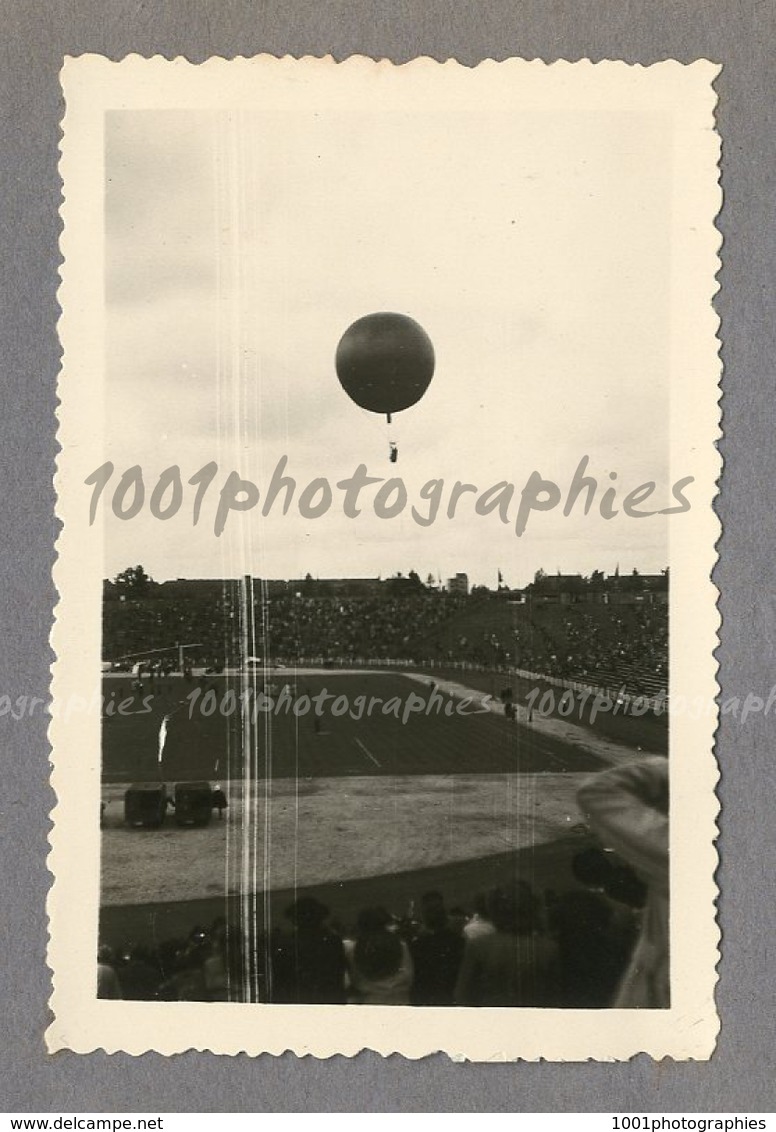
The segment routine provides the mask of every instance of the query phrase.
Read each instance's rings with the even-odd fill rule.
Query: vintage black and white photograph
[[[351,1053],[365,1047],[417,1056],[439,1049],[469,1058],[709,1057],[716,1037],[714,883],[717,595],[713,585],[719,382],[715,311],[719,201],[712,64],[438,64],[267,58],[205,63],[79,58],[64,68],[60,516],[54,717],[52,872],[53,1048]]]

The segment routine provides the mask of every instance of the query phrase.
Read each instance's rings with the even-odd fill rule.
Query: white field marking
[[[380,763],[373,755],[361,740],[356,737],[354,741],[365,755],[379,768],[382,767]]]

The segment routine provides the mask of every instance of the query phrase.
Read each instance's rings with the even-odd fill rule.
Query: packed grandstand
[[[250,651],[274,664],[296,665],[394,662],[434,668],[464,665],[500,671],[515,669],[597,685],[626,688],[631,695],[665,695],[668,667],[668,575],[641,575],[636,572],[623,577],[596,572],[589,578],[539,575],[524,591],[475,587],[470,593],[423,584],[415,573],[388,579],[299,580],[286,582],[184,581],[128,586],[118,580],[105,584],[103,651],[105,663],[129,669],[136,660],[155,661],[173,668],[178,662],[177,645],[188,642],[187,663],[219,670],[245,662],[243,629],[250,620]]]

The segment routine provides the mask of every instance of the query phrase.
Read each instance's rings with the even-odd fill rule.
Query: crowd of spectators
[[[172,670],[178,666],[177,644],[193,644],[197,646],[186,651],[186,660],[197,665],[209,665],[223,659],[233,647],[231,643],[239,628],[235,618],[236,602],[227,590],[217,596],[209,593],[206,599],[187,598],[143,598],[105,602],[103,608],[103,655],[109,660],[127,657],[126,668],[130,668],[134,657],[160,650],[160,657],[165,668]],[[161,656],[161,650],[169,650],[166,657]]]
[[[575,858],[574,868],[581,885],[559,895],[549,890],[538,897],[525,881],[477,895],[470,910],[448,906],[438,891],[424,892],[417,909],[399,917],[379,905],[362,908],[348,928],[331,918],[329,909],[313,896],[300,897],[285,910],[286,925],[263,935],[258,949],[260,969],[252,971],[249,981],[258,990],[251,996],[265,1002],[437,1006],[515,1006],[604,1008],[610,1005],[636,937],[645,890],[631,873],[617,870],[598,850],[584,850]],[[98,996],[153,1000],[242,1001],[246,996],[246,959],[241,931],[220,918],[207,928],[195,926],[186,939],[170,939],[153,949],[131,945],[115,950],[103,945],[98,956]]]
[[[413,596],[365,598],[296,597],[276,599],[270,602],[267,610],[266,625],[258,644],[271,655],[288,661],[298,657],[367,658],[401,658],[418,660],[424,651],[424,641],[465,607],[467,596],[426,591]]]
[[[255,603],[248,634],[253,652],[287,663],[302,659],[418,658],[424,652],[423,642],[466,605],[467,596],[424,591],[416,595],[395,597],[388,595],[368,598],[283,596]],[[219,666],[234,663],[244,636],[244,619],[238,598],[228,593],[206,601],[153,598],[104,604],[104,654],[106,658],[129,657],[168,648],[172,663],[177,663],[176,643],[192,644],[185,655],[190,664]]]
[[[503,670],[513,668],[595,684],[626,685],[629,693],[654,695],[666,687],[668,664],[667,606],[661,605],[605,606],[511,605],[493,595],[469,595],[422,589],[413,594],[346,597],[291,595],[274,597],[254,607],[248,638],[253,655],[283,664],[399,661],[419,665],[466,665]],[[245,627],[235,585],[205,599],[156,598],[106,602],[104,616],[104,654],[107,659],[128,658],[160,650],[158,662],[172,669],[178,665],[177,643],[187,644],[186,663],[218,670],[238,663]]]
[[[666,688],[668,673],[668,625],[666,608],[662,606],[597,607],[595,614],[581,605],[564,611],[553,610],[550,616],[539,608],[526,626],[514,630],[514,646],[522,667],[548,675],[577,680],[582,683],[624,685],[631,693],[653,695]]]

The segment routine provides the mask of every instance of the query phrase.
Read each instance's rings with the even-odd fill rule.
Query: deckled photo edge
[[[718,1026],[714,1004],[719,934],[714,913],[718,805],[713,718],[672,720],[672,746],[686,742],[697,756],[687,778],[671,772],[677,802],[672,801],[672,899],[685,895],[704,930],[696,934],[694,956],[679,953],[683,974],[698,984],[681,1008],[645,1014],[521,1010],[516,1017],[483,1008],[473,1011],[393,1008],[285,1007],[230,1004],[136,1003],[83,1000],[89,973],[73,969],[96,951],[99,843],[97,816],[96,768],[99,757],[99,720],[58,716],[56,704],[98,693],[99,612],[88,589],[101,579],[99,524],[87,527],[83,480],[99,461],[91,459],[97,443],[84,452],[84,425],[91,422],[98,438],[102,419],[101,342],[102,273],[102,231],[89,220],[102,212],[102,142],[92,131],[97,115],[110,107],[99,103],[100,81],[89,89],[89,69],[133,85],[131,71],[137,70],[142,100],[169,105],[169,86],[160,97],[147,89],[147,65],[195,87],[200,70],[218,70],[228,87],[228,60],[214,60],[181,76],[179,61],[130,57],[115,65],[95,56],[68,60],[64,72],[66,102],[60,168],[64,188],[59,326],[63,355],[59,387],[58,517],[62,522],[54,574],[59,597],[53,630],[52,784],[57,800],[52,812],[49,865],[53,878],[48,903],[54,1020],[45,1038],[52,1053],[58,1049],[174,1053],[196,1048],[228,1053],[294,1052],[322,1057],[357,1054],[362,1048],[417,1058],[442,1050],[457,1060],[624,1060],[646,1051],[653,1057],[706,1058],[712,1054]],[[686,93],[693,111],[683,110],[688,127],[697,129],[693,165],[687,171],[701,206],[691,276],[696,292],[686,314],[695,326],[684,399],[672,400],[672,433],[697,417],[698,471],[706,499],[694,508],[692,530],[676,540],[678,557],[703,555],[707,582],[700,588],[697,569],[690,574],[686,615],[680,614],[680,627],[699,626],[709,646],[708,667],[689,680],[693,693],[716,699],[717,592],[711,580],[720,528],[713,506],[721,463],[713,445],[719,436],[719,321],[711,303],[718,288],[720,235],[714,223],[722,200],[718,184],[719,139],[713,128],[715,65],[702,60],[692,64],[658,63],[647,70],[703,78]],[[483,64],[471,71],[451,61],[414,60],[405,65],[407,77],[428,71],[502,76],[520,60]],[[675,859],[686,835],[675,826],[683,814],[695,816],[693,877]],[[628,71],[628,63],[530,63],[570,74],[579,67]],[[360,65],[366,78],[375,64],[359,56],[338,64],[315,59],[316,71]],[[681,664],[674,622],[676,591],[672,595],[672,665]],[[87,860],[94,870],[90,878],[76,871]],[[240,71],[262,60],[235,60]],[[683,789],[703,788],[683,803]],[[305,61],[281,60],[290,72]],[[79,749],[87,762],[76,765]]]

